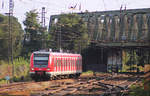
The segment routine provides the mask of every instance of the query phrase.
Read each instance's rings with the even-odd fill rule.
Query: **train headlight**
[[[48,72],[50,69],[51,68],[47,68]]]
[[[32,72],[34,69],[35,68],[31,68]]]

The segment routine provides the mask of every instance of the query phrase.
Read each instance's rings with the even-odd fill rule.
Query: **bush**
[[[130,94],[129,92],[130,96],[150,96],[150,89],[146,90],[144,90],[144,86],[134,85],[132,86],[131,87],[131,91]]]

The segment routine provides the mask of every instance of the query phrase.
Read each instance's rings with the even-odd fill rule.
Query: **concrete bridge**
[[[83,19],[86,23],[88,30],[89,38],[91,38],[91,42],[94,44],[83,54],[84,60],[83,58],[84,67],[82,67],[86,70],[101,71],[105,72],[111,70],[114,65],[121,69],[122,70],[125,65],[129,66],[130,72],[136,65],[136,69],[138,69],[140,64],[150,64],[150,8],[146,8],[148,9],[142,9],[122,10],[110,11],[96,12],[92,12],[78,13]],[[53,15],[52,17],[51,15],[50,25],[50,27],[53,21],[54,23],[55,18],[59,18],[59,15]]]
[[[83,19],[86,23],[88,28],[88,32],[90,37],[92,41],[90,42],[93,42],[97,44],[99,46],[136,46],[134,47],[142,46],[140,47],[148,46],[150,45],[149,40],[150,42],[150,8],[146,9],[141,9],[123,10],[110,11],[92,12],[78,13]],[[59,15],[53,15],[52,17],[51,15],[50,26],[52,22],[55,18],[59,18]]]

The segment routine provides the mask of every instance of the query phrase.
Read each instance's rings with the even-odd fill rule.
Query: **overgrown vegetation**
[[[13,68],[11,64],[7,64],[9,63],[6,61],[1,60],[0,63],[0,76],[1,80],[0,78],[0,84],[4,84],[8,83],[5,78],[7,76],[11,77],[10,78],[10,81],[13,81],[11,80],[16,81],[26,81],[31,80],[28,73],[29,73],[29,60],[22,57],[18,57],[20,58],[15,59],[13,63],[14,65],[14,76],[12,79],[12,70]]]
[[[123,59],[123,66],[122,70],[123,68],[122,72],[143,72],[144,70],[144,66],[145,64],[149,64],[148,56],[149,52],[148,50],[141,51],[135,50],[123,50],[123,57],[122,55]]]
[[[150,89],[149,89],[145,90],[144,89],[144,85],[135,85],[131,86],[129,95],[132,96],[150,96]],[[150,88],[150,84],[149,83],[149,88]]]

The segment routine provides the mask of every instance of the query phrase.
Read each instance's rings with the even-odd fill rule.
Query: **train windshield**
[[[48,65],[49,54],[34,54],[34,67],[43,68],[47,67]]]

